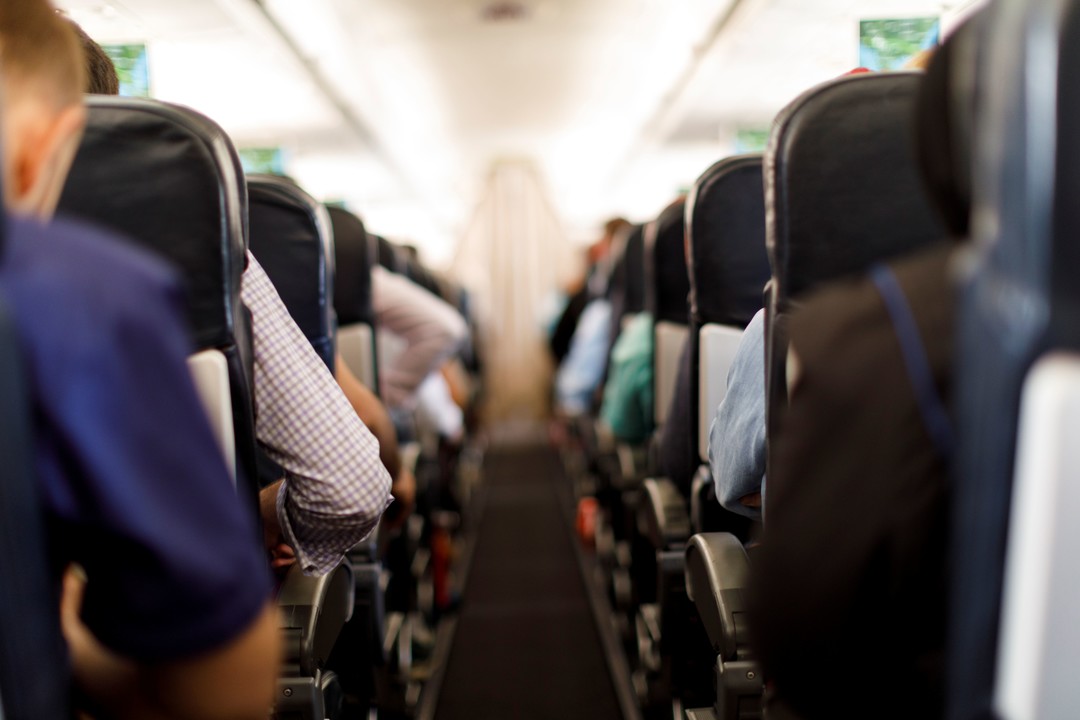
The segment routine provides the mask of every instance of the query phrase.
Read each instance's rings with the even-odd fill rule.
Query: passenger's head
[[[954,239],[966,239],[970,224],[972,173],[972,149],[977,98],[976,50],[985,11],[981,11],[970,18],[947,39],[930,60],[916,102],[916,144],[920,169],[927,194]]]
[[[58,14],[47,0],[0,0],[0,87],[2,91],[4,194],[5,206],[12,212],[48,217],[54,210],[78,145],[85,119],[83,101],[84,71],[80,46],[71,24]]]
[[[119,77],[113,62],[100,45],[90,38],[82,28],[72,21],[72,24],[81,45],[85,71],[85,78],[86,82],[84,90],[87,94],[119,95]]]

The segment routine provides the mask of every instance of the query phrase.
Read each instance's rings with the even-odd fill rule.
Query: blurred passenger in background
[[[654,369],[653,365],[654,345],[654,325],[651,313],[641,312],[631,320],[617,339],[611,353],[607,378],[603,391],[601,418],[619,441],[635,445],[642,445],[651,437],[654,427]]]
[[[581,277],[566,290],[566,300],[549,339],[549,345],[557,366],[561,364],[570,350],[571,343],[579,321],[590,299],[589,284],[601,262],[607,258],[615,238],[632,227],[629,222],[620,217],[610,219],[605,223],[602,237],[587,249],[585,256],[585,270]]]
[[[563,415],[572,416],[583,414],[592,410],[606,371],[609,350],[612,342],[611,333],[612,305],[606,296],[610,279],[609,253],[615,236],[630,226],[624,219],[616,218],[605,223],[603,237],[589,249],[588,257],[590,264],[585,286],[580,291],[587,301],[574,327],[568,350],[557,371],[555,381],[555,397],[556,411]],[[560,320],[556,335],[563,329],[564,320]],[[572,298],[568,313],[575,302]],[[572,320],[565,312],[564,319]]]

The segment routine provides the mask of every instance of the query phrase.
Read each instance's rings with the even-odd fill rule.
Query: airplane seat
[[[174,264],[187,283],[187,314],[197,355],[192,358],[193,375],[227,457],[235,453],[235,476],[248,484],[243,494],[257,496],[254,423],[252,411],[253,358],[249,315],[240,300],[240,279],[246,265],[247,197],[239,162],[229,137],[212,121],[186,108],[145,100],[98,96],[87,97],[87,126],[58,206],[59,213],[81,217],[113,229]]]
[[[707,718],[760,718],[763,684],[760,671],[754,662],[750,644],[750,633],[744,592],[750,572],[750,562],[742,542],[731,533],[700,533],[691,538],[685,551],[685,583],[687,595],[696,608],[716,661],[716,701],[711,714],[708,709],[687,711],[692,720],[703,720]]]
[[[0,655],[0,717],[9,720],[62,720],[71,717],[68,705],[70,674],[57,611],[59,600],[55,579],[51,577],[44,519],[32,462],[31,411],[22,376],[22,364],[14,328],[5,308],[0,304],[0,458],[0,559],[0,636],[5,640]]]
[[[765,159],[766,242],[772,271],[771,291],[766,308],[766,408],[767,438],[773,436],[787,399],[785,322],[800,296],[830,281],[864,272],[873,264],[890,260],[938,241],[945,235],[927,200],[915,162],[913,119],[914,98],[922,75],[908,72],[851,75],[813,87],[783,109],[775,119]]]
[[[314,580],[290,574],[289,581],[296,586],[289,593],[302,598],[318,589],[321,602],[319,624],[308,627],[310,610],[289,608],[284,593],[279,600],[286,617],[287,635],[298,632],[298,641],[314,644],[310,650],[302,646],[308,665],[297,663],[291,668],[296,674],[278,681],[282,689],[291,688],[289,708],[301,703],[319,713],[319,702],[327,717],[344,701],[343,691],[366,702],[370,694],[372,663],[381,644],[382,615],[379,600],[381,569],[376,553],[370,551],[369,543],[362,543],[334,573],[348,572],[347,593],[344,579],[334,581],[327,589],[310,585]],[[336,317],[333,301],[336,296],[336,239],[327,209],[289,179],[276,176],[255,174],[247,177],[249,203],[251,252],[263,267],[290,314],[332,373],[334,368]],[[278,714],[288,712],[282,703]],[[268,477],[280,477],[280,469]],[[365,599],[355,606],[355,598]]]
[[[378,388],[371,272],[377,261],[377,246],[369,237],[360,218],[343,208],[327,207],[333,229],[336,277],[334,287],[334,306],[339,323],[337,338],[339,351],[344,361],[361,382],[378,395]]]
[[[920,76],[911,72],[852,76],[828,82],[809,90],[782,110],[774,123],[764,163],[765,217],[766,242],[772,274],[764,290],[766,309],[766,396],[767,438],[772,437],[787,399],[786,379],[788,318],[801,296],[827,282],[868,270],[872,264],[906,254],[940,240],[945,235],[926,200],[915,164],[911,120]],[[716,616],[728,601],[720,594],[745,587],[745,576],[715,574],[732,582],[720,588],[695,580],[694,601],[702,618]],[[710,556],[703,553],[694,562],[705,562]],[[749,717],[759,717],[760,710],[751,708]],[[725,627],[713,624],[712,634]],[[724,691],[719,685],[718,702]],[[731,557],[721,553],[714,558]]]
[[[392,243],[386,238],[380,235],[375,235],[377,260],[379,265],[391,272],[402,275],[406,275],[406,262],[399,248]]]
[[[248,232],[247,191],[237,154],[227,135],[215,123],[190,109],[150,100],[89,95],[86,130],[60,200],[59,210],[113,229],[171,263],[186,280],[188,315],[195,348],[211,352],[219,374],[212,385],[228,392],[232,431],[225,434],[235,443],[238,490],[250,499],[252,511],[257,512],[257,469],[252,397],[253,360],[250,315],[240,300],[240,280],[245,267]],[[335,606],[321,606],[327,596],[306,583],[294,592],[289,578],[283,589],[324,626],[333,624]],[[202,396],[205,404],[220,407],[223,398]],[[316,646],[305,642],[295,648],[306,652]],[[304,657],[298,666],[311,667],[315,661]],[[303,604],[297,599],[306,587],[309,593]],[[302,693],[289,691],[289,697],[300,701]],[[312,718],[311,708],[297,710]]]
[[[666,445],[665,450],[684,453],[678,464],[693,469],[693,476],[676,482],[671,478],[651,478],[645,481],[644,501],[639,506],[639,523],[657,567],[640,575],[641,582],[655,582],[657,610],[643,607],[642,611],[659,612],[662,641],[665,628],[682,638],[700,636],[700,627],[687,597],[684,575],[684,552],[694,527],[692,520],[708,517],[716,529],[732,533],[743,542],[749,537],[752,523],[717,506],[704,510],[703,502],[717,503],[711,492],[712,483],[701,480],[708,475],[708,424],[726,389],[728,370],[746,325],[760,307],[763,288],[770,274],[764,239],[764,202],[761,155],[728,157],[709,168],[694,184],[685,210],[687,263],[690,292],[690,330],[675,402],[681,414],[670,418],[668,427],[686,435],[681,443]],[[708,676],[715,654],[700,651],[700,643],[684,642],[660,642],[660,657],[675,668],[673,692],[692,706],[711,694],[712,682]],[[644,558],[649,554],[642,551],[635,555]]]
[[[955,386],[958,432],[954,458],[947,683],[947,717],[1062,718],[1073,716],[1080,697],[1071,673],[1078,647],[1076,538],[1077,478],[1077,352],[1080,348],[1080,298],[1074,272],[1080,253],[1076,240],[1080,219],[1074,199],[1080,185],[1080,141],[1072,130],[1080,114],[1080,97],[1074,79],[1080,63],[1080,8],[1074,3],[1019,2],[998,4],[990,18],[990,42],[978,70],[994,81],[986,84],[974,152],[973,248],[966,259],[967,276],[960,295]]]
[[[666,422],[675,392],[679,361],[689,334],[689,282],[684,244],[685,223],[684,216],[685,201],[680,200],[664,210],[657,219],[646,227],[644,239],[646,258],[645,304],[654,316],[654,418],[658,429]]]
[[[293,319],[332,373],[334,369],[335,341],[337,318],[334,309],[335,241],[332,228],[325,208],[292,181],[278,176],[254,174],[247,177],[249,204],[249,248],[270,279]]]
[[[644,310],[644,225],[636,225],[623,234],[615,238],[612,250],[613,261],[609,288],[609,292],[612,308],[612,321],[608,357],[618,337],[628,320]]]

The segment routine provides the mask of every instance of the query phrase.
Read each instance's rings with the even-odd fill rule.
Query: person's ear
[[[85,123],[86,112],[82,103],[71,105],[54,114],[42,113],[38,122],[22,135],[15,159],[12,200],[13,204],[12,210],[20,214],[31,215],[46,219],[52,215],[61,195],[67,175],[78,149]]]

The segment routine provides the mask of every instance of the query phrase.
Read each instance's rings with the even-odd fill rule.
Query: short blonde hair
[[[59,108],[71,105],[81,101],[85,82],[81,48],[70,23],[60,15],[48,0],[0,0],[0,70],[7,101],[17,100],[33,93]]]

